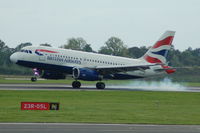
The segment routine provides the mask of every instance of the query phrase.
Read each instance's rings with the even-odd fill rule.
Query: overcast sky
[[[16,47],[19,43],[30,42],[36,46],[42,43],[49,43],[55,47],[60,46],[66,43],[68,38],[75,37],[82,37],[96,50],[103,46],[105,42],[109,37],[114,36],[119,37],[128,47],[139,46],[151,46],[160,36],[165,30],[173,30],[177,32],[173,43],[176,49],[184,50],[189,47],[196,48],[200,48],[200,0],[0,0],[0,39],[6,43],[10,47]]]

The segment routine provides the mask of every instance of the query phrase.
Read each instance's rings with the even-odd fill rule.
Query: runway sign
[[[50,107],[50,110],[59,110],[59,103],[49,103]]]
[[[21,102],[21,110],[59,110],[59,103],[55,103],[43,102]]]

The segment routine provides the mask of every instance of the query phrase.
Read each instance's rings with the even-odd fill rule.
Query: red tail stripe
[[[177,69],[168,69],[169,70],[164,70],[169,74],[174,73],[176,70]],[[162,68],[166,69],[168,68],[172,68],[169,66],[160,65],[162,66]]]
[[[161,60],[160,60],[156,58],[151,57],[147,55],[147,56],[144,57],[146,61],[148,61],[150,63],[162,63]]]
[[[37,49],[37,51],[50,53],[59,53],[55,51],[53,51],[42,49]]]
[[[166,38],[157,42],[156,43],[153,47],[153,48],[157,48],[163,45],[171,45],[171,44],[173,40],[174,36],[170,36]]]

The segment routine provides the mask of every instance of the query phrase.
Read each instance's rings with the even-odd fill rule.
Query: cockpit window
[[[21,52],[28,53],[32,54],[32,51],[31,50],[27,50],[23,49],[19,51]]]

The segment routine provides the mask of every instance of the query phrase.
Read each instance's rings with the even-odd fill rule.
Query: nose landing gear
[[[31,81],[34,82],[38,81],[37,80],[37,77],[31,77]]]
[[[35,68],[33,70],[33,75],[35,76],[31,77],[31,81],[33,82],[36,82],[37,81],[37,77],[39,77],[41,72],[39,69]]]

